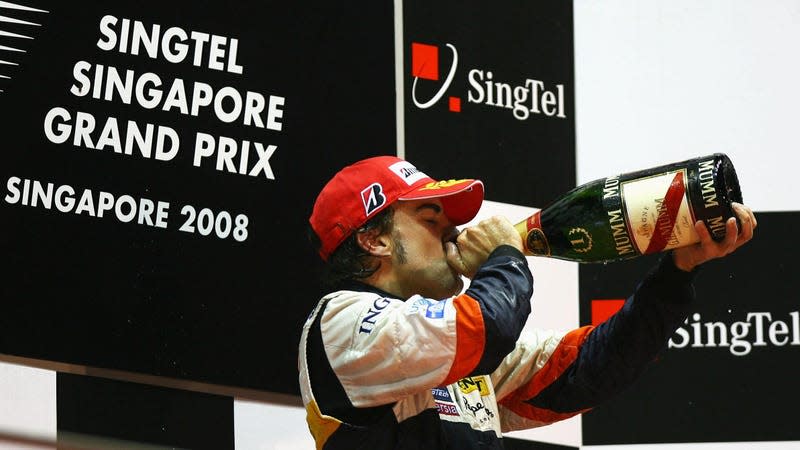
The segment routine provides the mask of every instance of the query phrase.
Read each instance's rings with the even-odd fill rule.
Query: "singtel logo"
[[[565,90],[563,84],[556,84],[553,88],[540,80],[525,77],[521,80],[509,81],[496,79],[495,71],[479,68],[472,68],[467,73],[467,80],[469,87],[467,94],[467,102],[492,107],[511,110],[514,117],[519,120],[525,120],[534,115],[566,119],[565,106]],[[421,98],[417,91],[420,80],[427,80],[431,82],[439,82],[439,46],[413,42],[412,47],[412,99],[415,106],[421,109],[427,109],[438,103],[450,87],[458,69],[459,55],[455,46],[449,43],[445,44],[451,55],[451,62],[447,74],[432,96]],[[462,105],[460,96],[449,96],[449,111],[461,113]]]
[[[727,348],[732,355],[739,356],[745,356],[751,353],[755,347],[769,347],[800,346],[800,312],[794,311],[783,318],[775,317],[769,312],[752,312],[747,314],[744,321],[738,321],[731,323],[716,321],[703,321],[699,313],[694,314],[684,322],[684,326],[677,329],[676,333],[669,341],[668,348],[673,349],[698,348]]]

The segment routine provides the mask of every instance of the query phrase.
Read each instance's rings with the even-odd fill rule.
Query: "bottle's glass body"
[[[728,218],[734,216],[730,202],[742,202],[741,192],[733,164],[725,154],[717,153],[712,155],[601,179],[578,186],[517,225],[528,255],[545,256],[581,262],[604,262],[627,259],[693,244],[700,241],[693,224],[702,219],[715,241],[723,239],[726,231],[725,223]]]

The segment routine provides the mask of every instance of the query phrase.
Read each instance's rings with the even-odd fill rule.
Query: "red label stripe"
[[[526,225],[527,227],[527,231],[531,231],[533,229],[541,229],[541,211],[539,211],[528,217]]]
[[[659,209],[652,238],[644,254],[648,254],[662,251],[666,246],[673,230],[681,204],[685,194],[685,189],[683,172],[679,170],[674,177]]]

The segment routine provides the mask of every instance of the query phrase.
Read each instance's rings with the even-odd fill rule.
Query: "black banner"
[[[731,256],[703,264],[695,283],[697,300],[686,322],[677,331],[660,357],[631,388],[618,397],[583,416],[583,442],[587,445],[654,443],[798,440],[800,436],[791,412],[792,406],[800,401],[796,383],[800,373],[797,357],[800,347],[800,310],[794,285],[791,281],[800,270],[796,255],[800,249],[796,241],[785,239],[786,233],[800,218],[798,213],[756,213],[759,225],[755,238]],[[580,265],[581,324],[587,324],[607,316],[610,311],[603,311],[631,293],[638,281],[661,255],[651,255],[634,260],[606,265]]]
[[[287,393],[297,393],[296,351],[302,322],[319,295],[316,280],[317,259],[306,240],[306,222],[316,193],[339,167],[366,156],[395,153],[395,123],[393,5],[372,2],[345,7],[317,1],[289,4],[277,2],[80,2],[39,1],[1,11],[15,22],[5,23],[0,38],[0,90],[5,162],[0,173],[4,188],[0,219],[3,224],[2,251],[9,261],[3,275],[0,352],[19,356]]]
[[[486,199],[542,208],[575,185],[575,132],[572,3],[555,1],[535,2],[504,1],[487,4],[481,3],[404,1],[404,104],[406,156],[423,170],[435,177],[481,178],[486,182]]]

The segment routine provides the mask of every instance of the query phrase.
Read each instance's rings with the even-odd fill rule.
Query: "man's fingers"
[[[726,255],[732,252],[736,248],[737,240],[739,239],[738,232],[738,226],[735,218],[732,217],[727,220],[726,225],[726,235],[721,243],[722,255]]]
[[[457,263],[460,259],[460,255],[457,247],[455,243],[449,241],[444,243],[444,247],[445,251],[446,259],[452,263]]]
[[[713,240],[707,228],[703,222],[698,220],[695,224],[695,230],[698,235],[700,239],[700,245],[707,245]]]
[[[445,248],[445,254],[449,265],[459,273],[463,275],[467,275],[468,269],[466,263],[463,259],[458,247],[455,243],[451,242],[447,242],[444,244]]]
[[[751,218],[746,221],[742,221],[742,228],[740,231],[736,245],[736,249],[746,243],[751,240],[754,234],[754,229],[756,225]]]
[[[719,242],[714,241],[710,232],[702,221],[695,222],[695,229],[701,241],[697,244],[701,252],[703,260],[712,259],[726,255],[731,252],[736,248],[737,240],[737,225],[735,219],[731,218],[726,222],[726,233],[724,239]]]
[[[735,202],[731,204],[735,214],[743,225],[744,223],[751,224],[754,229],[757,225],[757,221],[753,212],[750,208],[748,208],[741,204]]]
[[[752,239],[756,225],[757,227],[757,221],[752,210],[738,203],[732,203],[732,206],[741,224],[741,228],[739,230],[739,234],[735,249]]]
[[[677,267],[687,271],[709,260],[722,257],[731,253],[752,239],[757,222],[751,209],[738,203],[732,203],[733,211],[741,224],[737,224],[736,218],[730,217],[725,224],[725,237],[719,242],[714,241],[709,230],[702,221],[698,221],[693,225],[700,240],[696,244],[683,248],[673,250],[673,258]]]

